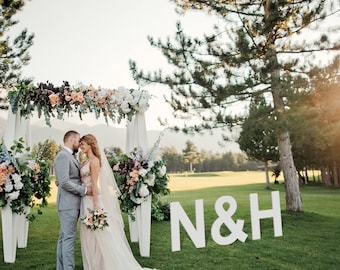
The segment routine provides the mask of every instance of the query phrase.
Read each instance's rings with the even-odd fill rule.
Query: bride
[[[96,270],[100,269],[104,270],[113,269],[122,270],[149,269],[141,267],[134,257],[124,232],[124,225],[119,206],[118,199],[119,191],[113,175],[112,171],[104,154],[101,155],[96,138],[92,134],[88,134],[80,138],[80,149],[86,155],[87,159],[82,163],[80,171],[83,185],[92,186],[92,196],[83,196],[80,213],[81,218],[85,217],[89,209],[99,209],[103,208],[107,214],[108,226],[102,229],[92,230],[88,229],[84,224],[80,224],[80,233],[83,268],[86,270]]]

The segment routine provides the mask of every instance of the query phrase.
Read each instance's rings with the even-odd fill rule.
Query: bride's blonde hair
[[[102,164],[101,156],[100,152],[96,137],[95,136],[91,134],[86,134],[88,135],[85,135],[80,138],[80,142],[84,141],[85,142],[90,146],[93,153],[99,160],[100,166],[101,168]]]

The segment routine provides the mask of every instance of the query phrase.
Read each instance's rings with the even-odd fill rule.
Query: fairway
[[[205,173],[197,174],[193,173],[181,174],[169,174],[170,178],[168,186],[171,191],[182,191],[189,190],[202,189],[212,187],[243,185],[261,183],[265,184],[265,173],[260,171],[243,171],[239,172],[226,171],[222,172]],[[57,188],[54,183],[54,179],[51,182],[51,195],[48,199],[48,202],[51,203],[56,202],[56,198]],[[270,177],[271,184],[274,180]],[[280,183],[283,180],[279,178]]]
[[[168,186],[171,191],[175,191],[192,190],[213,187],[243,185],[253,184],[260,183],[265,183],[265,172],[259,171],[243,171],[239,172],[225,171],[223,172],[195,174],[170,174],[170,180]],[[273,182],[272,177],[269,181]],[[277,180],[282,181],[280,178]]]

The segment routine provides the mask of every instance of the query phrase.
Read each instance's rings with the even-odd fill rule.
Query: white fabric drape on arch
[[[4,261],[8,263],[14,263],[16,258],[16,248],[26,248],[27,244],[29,223],[26,219],[25,215],[20,215],[12,213],[12,211],[9,205],[7,205],[1,209],[2,215],[2,221],[3,243]],[[14,114],[9,107],[8,113],[7,124],[4,136],[4,143],[8,149],[12,146],[14,141],[22,137],[25,141],[26,146],[31,146],[31,135],[30,120],[20,116],[20,112],[19,110]],[[25,211],[29,212],[31,208],[26,207]]]
[[[151,220],[151,194],[147,199],[142,202],[141,205],[136,207],[135,216],[135,222],[129,216],[129,224],[130,238],[131,242],[139,242],[140,255],[144,257],[150,257],[150,242]],[[127,123],[126,148],[126,153],[132,152],[136,147],[141,150],[146,154],[148,150],[148,141],[146,129],[145,116],[144,112],[139,112]]]

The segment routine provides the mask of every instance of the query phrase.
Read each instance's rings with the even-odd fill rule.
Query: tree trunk
[[[339,187],[339,183],[338,172],[337,164],[334,160],[333,165],[333,179],[334,185],[335,187]]]
[[[322,178],[322,182],[328,187],[330,187],[331,186],[331,182],[328,168],[329,167],[325,166],[321,169]]]
[[[289,211],[293,211],[295,212],[302,211],[302,204],[301,195],[299,189],[299,185],[291,149],[290,138],[288,131],[282,132],[279,136],[278,141],[280,157],[280,162],[284,176],[286,193],[286,209]]]
[[[268,165],[268,161],[265,161],[265,168],[266,182],[266,188],[269,189],[270,187],[269,178]]]

